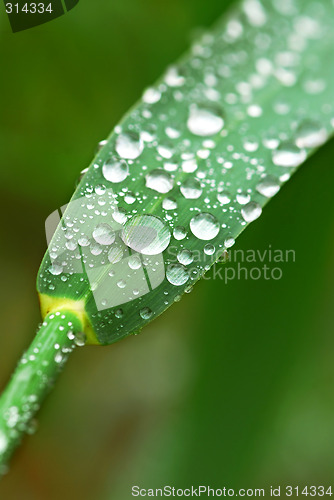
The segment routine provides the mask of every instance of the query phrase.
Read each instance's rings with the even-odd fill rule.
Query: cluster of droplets
[[[304,13],[294,12],[291,2],[244,0],[236,13],[232,13],[216,34],[206,34],[192,46],[192,57],[186,62],[168,69],[160,83],[145,90],[141,106],[133,110],[109,140],[101,142],[102,150],[92,170],[93,174],[101,174],[98,185],[93,191],[88,171],[86,185],[82,191],[83,203],[74,220],[68,220],[66,248],[72,253],[71,269],[75,274],[76,262],[83,258],[87,275],[99,310],[114,308],[114,317],[123,325],[125,312],[119,306],[136,298],[140,299],[138,313],[143,320],[148,320],[160,311],[152,311],[145,302],[144,296],[147,292],[142,282],[131,284],[133,273],[146,272],[150,290],[157,286],[163,268],[166,280],[162,284],[189,289],[192,284],[220,254],[233,245],[236,237],[245,225],[258,219],[267,200],[276,194],[298,166],[305,161],[311,149],[321,146],[328,139],[329,127],[334,128],[333,107],[328,100],[327,85],[319,67],[318,75],[302,62],[316,53],[317,46],[322,40],[322,25],[328,30],[322,11],[311,17],[306,8]],[[55,246],[50,272],[64,280],[68,271]],[[294,109],[294,93],[297,83],[301,81],[304,109]],[[277,25],[267,28],[271,8],[277,11]],[[262,106],[262,94],[267,89],[276,95]],[[319,104],[315,116],[310,112],[309,99]],[[170,287],[165,290],[165,304],[176,292]],[[108,284],[101,293],[97,285],[103,278]],[[200,259],[195,256],[194,249],[200,250]],[[118,271],[124,260],[123,275]],[[162,266],[158,258],[163,254]],[[90,231],[81,231],[85,225]]]

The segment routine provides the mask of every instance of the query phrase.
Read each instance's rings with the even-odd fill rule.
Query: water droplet
[[[116,310],[115,313],[115,317],[119,319],[123,317],[123,310],[120,308]]]
[[[130,191],[126,193],[124,197],[124,201],[128,204],[132,204],[136,201],[136,197],[133,192],[132,194],[132,192],[130,192]]]
[[[257,185],[256,188],[257,191],[264,196],[269,198],[274,196],[279,190],[280,188],[280,184],[278,180],[274,176],[268,175],[263,178],[260,181]]]
[[[85,345],[87,340],[86,334],[83,332],[77,332],[75,335],[74,342],[76,346],[81,347]]]
[[[102,172],[105,179],[113,183],[117,183],[121,182],[125,180],[129,173],[129,169],[128,165],[126,161],[115,157],[111,157],[111,158],[107,160],[104,164],[102,168]]]
[[[220,204],[223,205],[230,203],[231,199],[231,197],[230,193],[226,191],[222,191],[217,194],[217,198]]]
[[[173,210],[177,209],[177,203],[175,199],[171,197],[164,198],[162,205],[163,209],[168,210]]]
[[[166,277],[169,282],[173,285],[178,286],[180,286],[186,283],[189,279],[189,275],[187,270],[183,265],[179,264],[170,264],[167,268],[166,273]]]
[[[210,240],[216,237],[220,231],[220,227],[218,222],[216,218],[210,213],[202,212],[193,217],[190,222],[190,229],[194,236],[202,240]]]
[[[142,264],[141,261],[140,256],[137,254],[133,254],[129,257],[128,261],[128,265],[130,268],[135,270],[140,268]]]
[[[193,261],[193,255],[191,251],[186,249],[183,249],[178,253],[177,258],[180,263],[180,264],[187,265],[191,264]]]
[[[181,186],[180,189],[181,192],[186,199],[196,199],[200,197],[202,193],[202,189],[199,181],[196,179],[189,178],[184,181]]]
[[[226,248],[231,248],[235,243],[235,239],[230,235],[231,236],[227,236],[224,242],[225,249]]]
[[[108,259],[110,263],[114,264],[118,262],[123,258],[123,254],[124,250],[123,246],[119,245],[113,245],[108,254]]]
[[[108,224],[102,223],[97,225],[93,231],[92,235],[94,239],[98,244],[103,245],[108,245],[112,244],[115,240],[115,232]]]
[[[325,143],[328,137],[326,129],[322,127],[320,123],[313,121],[308,120],[301,123],[297,129],[295,139],[296,145],[300,148],[314,148],[319,146]]]
[[[242,205],[243,205],[247,204],[250,200],[250,194],[244,191],[242,192],[237,193],[236,198],[237,202]]]
[[[190,108],[188,121],[187,122],[188,129],[194,134],[198,136],[209,136],[220,132],[224,125],[224,121],[221,113],[218,109],[214,108],[205,107],[194,105],[193,104]]]
[[[63,267],[60,265],[54,262],[49,268],[49,271],[51,274],[56,276],[61,274],[63,271]]]
[[[251,222],[255,220],[261,216],[262,210],[261,206],[256,202],[252,201],[248,203],[242,208],[241,213],[243,217],[246,222]]]
[[[273,163],[278,166],[287,167],[296,167],[302,163],[306,158],[306,151],[300,148],[294,144],[289,142],[281,142],[277,149],[272,152]]]
[[[153,314],[152,310],[148,307],[145,307],[140,310],[140,313],[139,313],[142,319],[147,320],[151,318]]]
[[[184,160],[182,163],[182,170],[187,173],[191,173],[195,172],[198,167],[196,160],[197,159],[192,158],[190,159]]]
[[[181,74],[180,73],[180,69],[175,66],[170,66],[167,70],[167,71],[165,75],[165,82],[171,87],[177,87],[181,86],[185,83],[185,79],[183,75]]]
[[[142,97],[143,101],[146,103],[151,104],[155,103],[159,101],[161,97],[161,94],[159,90],[151,87],[146,89]]]
[[[204,251],[205,255],[211,256],[212,255],[215,253],[215,246],[211,244],[207,244],[206,246],[205,244]]]
[[[170,175],[162,169],[155,169],[146,175],[146,185],[147,187],[160,193],[166,193],[170,191],[173,187],[173,180]]]
[[[121,158],[130,159],[135,159],[142,153],[144,146],[143,142],[138,133],[132,132],[126,132],[122,133],[117,137],[115,147],[116,151]]]
[[[173,235],[176,240],[182,240],[186,237],[187,233],[187,230],[182,226],[176,226],[173,231]]]
[[[123,229],[121,236],[124,243],[133,250],[146,255],[156,255],[164,251],[168,247],[171,236],[169,229],[162,220],[157,217],[149,215],[136,215],[127,221]]]

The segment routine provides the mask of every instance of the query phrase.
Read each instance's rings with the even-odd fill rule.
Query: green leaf
[[[129,112],[108,138],[83,177],[66,209],[52,215],[47,222],[48,232],[61,219],[39,271],[37,286],[40,296],[43,315],[60,308],[77,311],[83,321],[89,343],[108,344],[139,330],[173,303],[199,279],[213,263],[225,255],[243,229],[260,216],[263,207],[297,169],[333,132],[333,90],[334,86],[333,39],[334,8],[329,0],[319,5],[310,0],[288,2],[273,0],[264,4],[257,0],[246,0],[238,5],[192,47],[189,54],[167,70],[162,79],[144,92],[142,101]]]

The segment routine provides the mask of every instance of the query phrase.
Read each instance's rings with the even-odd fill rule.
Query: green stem
[[[80,345],[82,341],[80,337],[82,329],[82,323],[72,311],[61,311],[48,314],[36,335],[29,348],[23,355],[6,388],[0,398],[0,474],[6,472],[6,466],[12,454],[20,443],[24,434],[32,431],[34,424],[33,417],[40,407],[45,397],[51,389],[66,360],[76,344]]]

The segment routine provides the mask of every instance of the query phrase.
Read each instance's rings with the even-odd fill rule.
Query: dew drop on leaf
[[[216,237],[220,230],[219,222],[211,213],[201,212],[192,218],[190,222],[190,229],[194,236],[201,240],[210,240]]]

